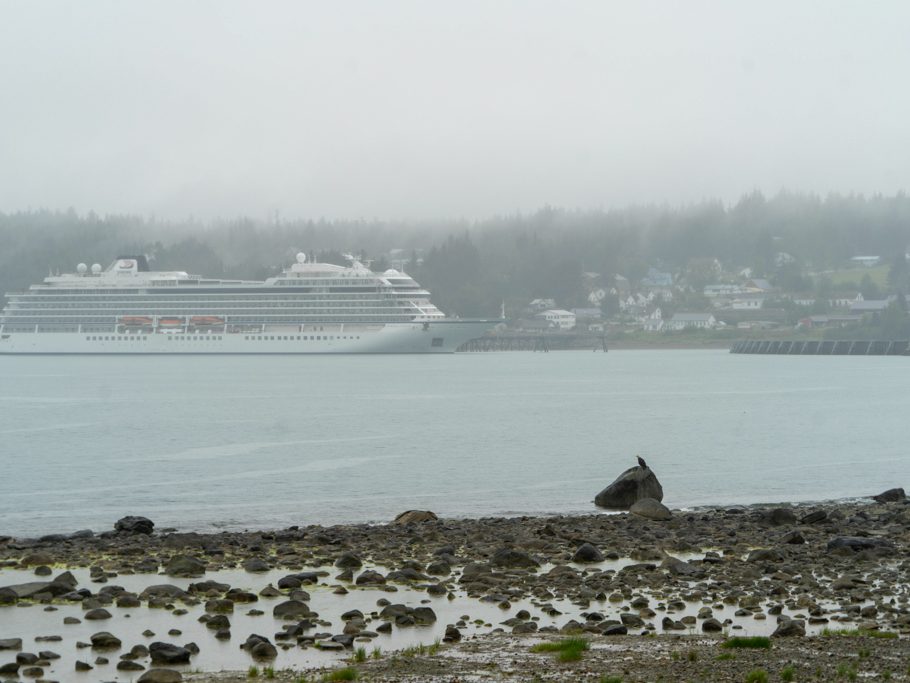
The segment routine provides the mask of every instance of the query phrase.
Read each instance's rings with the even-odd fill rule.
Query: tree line
[[[207,276],[261,279],[279,272],[300,251],[325,260],[341,262],[346,251],[372,259],[374,271],[390,266],[389,251],[405,255],[405,270],[433,292],[433,301],[448,313],[469,316],[496,316],[504,302],[510,315],[535,298],[554,298],[560,307],[585,306],[592,279],[607,287],[618,274],[635,284],[653,267],[670,272],[693,291],[721,277],[713,264],[718,260],[726,274],[749,268],[755,277],[765,277],[790,289],[811,289],[820,283],[810,274],[844,266],[853,255],[881,255],[896,274],[892,290],[906,288],[910,279],[903,256],[910,244],[910,198],[901,193],[891,196],[831,195],[827,197],[783,192],[770,198],[755,191],[729,206],[714,200],[679,206],[655,205],[588,211],[544,207],[534,213],[499,216],[477,221],[444,221],[288,220],[265,222],[243,217],[209,222],[165,220],[138,216],[49,211],[0,213],[0,291],[20,291],[41,280],[49,271],[72,272],[78,262],[107,264],[120,254],[147,254],[157,270],[183,270]]]

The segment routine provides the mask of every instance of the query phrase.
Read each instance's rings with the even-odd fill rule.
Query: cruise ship
[[[24,293],[7,294],[7,303],[0,316],[0,354],[301,354],[324,353],[451,353],[467,341],[481,336],[499,320],[465,320],[447,317],[430,300],[430,293],[405,273],[390,269],[378,274],[350,255],[348,266],[311,262],[301,252],[293,265],[265,281],[210,279],[184,272],[152,271],[145,256],[120,256],[105,270],[99,265],[78,264],[75,273],[50,276]]]

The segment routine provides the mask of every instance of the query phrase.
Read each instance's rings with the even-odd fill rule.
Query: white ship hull
[[[191,333],[143,332],[120,333],[38,332],[0,333],[0,354],[88,354],[111,355],[184,354],[333,354],[432,353],[452,353],[465,342],[481,336],[495,325],[496,321],[443,320],[424,323],[391,323],[367,326],[354,326],[348,329],[343,325],[333,326],[317,333],[291,330],[275,330],[239,333],[229,333],[216,331]]]

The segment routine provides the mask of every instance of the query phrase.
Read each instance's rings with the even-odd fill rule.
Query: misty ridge
[[[515,314],[532,299],[549,296],[561,309],[587,305],[592,279],[606,286],[619,274],[635,285],[652,267],[671,273],[691,296],[693,309],[699,307],[702,288],[744,270],[786,291],[810,291],[824,285],[823,271],[842,267],[857,255],[876,254],[885,264],[902,263],[910,241],[910,198],[902,193],[891,196],[830,195],[826,197],[783,192],[769,199],[755,191],[729,206],[714,200],[677,207],[656,205],[589,211],[545,207],[533,213],[499,216],[477,221],[442,220],[414,223],[401,221],[276,219],[259,221],[244,217],[203,222],[37,210],[0,215],[0,292],[22,291],[52,272],[73,272],[78,262],[107,264],[119,254],[147,254],[155,270],[182,270],[211,277],[263,279],[281,271],[301,249],[319,260],[344,264],[344,252],[371,260],[373,271],[394,267],[405,270],[433,293],[434,300],[445,313],[460,316],[497,316],[505,303],[507,315]],[[907,278],[903,275],[888,282],[893,291],[907,293]]]

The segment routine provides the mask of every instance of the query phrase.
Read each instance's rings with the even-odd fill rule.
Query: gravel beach
[[[150,519],[125,518],[117,530],[46,536],[38,539],[0,537],[0,680],[170,680],[160,669],[176,670],[185,681],[247,681],[251,667],[278,680],[318,680],[351,667],[362,680],[397,681],[535,680],[710,681],[743,680],[761,669],[772,680],[849,680],[858,676],[910,681],[910,559],[910,503],[895,491],[881,500],[678,510],[662,521],[627,513],[548,517],[442,519],[417,511],[386,525],[302,526],[266,532],[202,534],[155,528]],[[558,652],[533,652],[539,643],[563,643],[568,637],[587,641],[573,661]],[[736,636],[764,637],[757,648],[723,647]],[[218,646],[231,657],[204,657]]]

